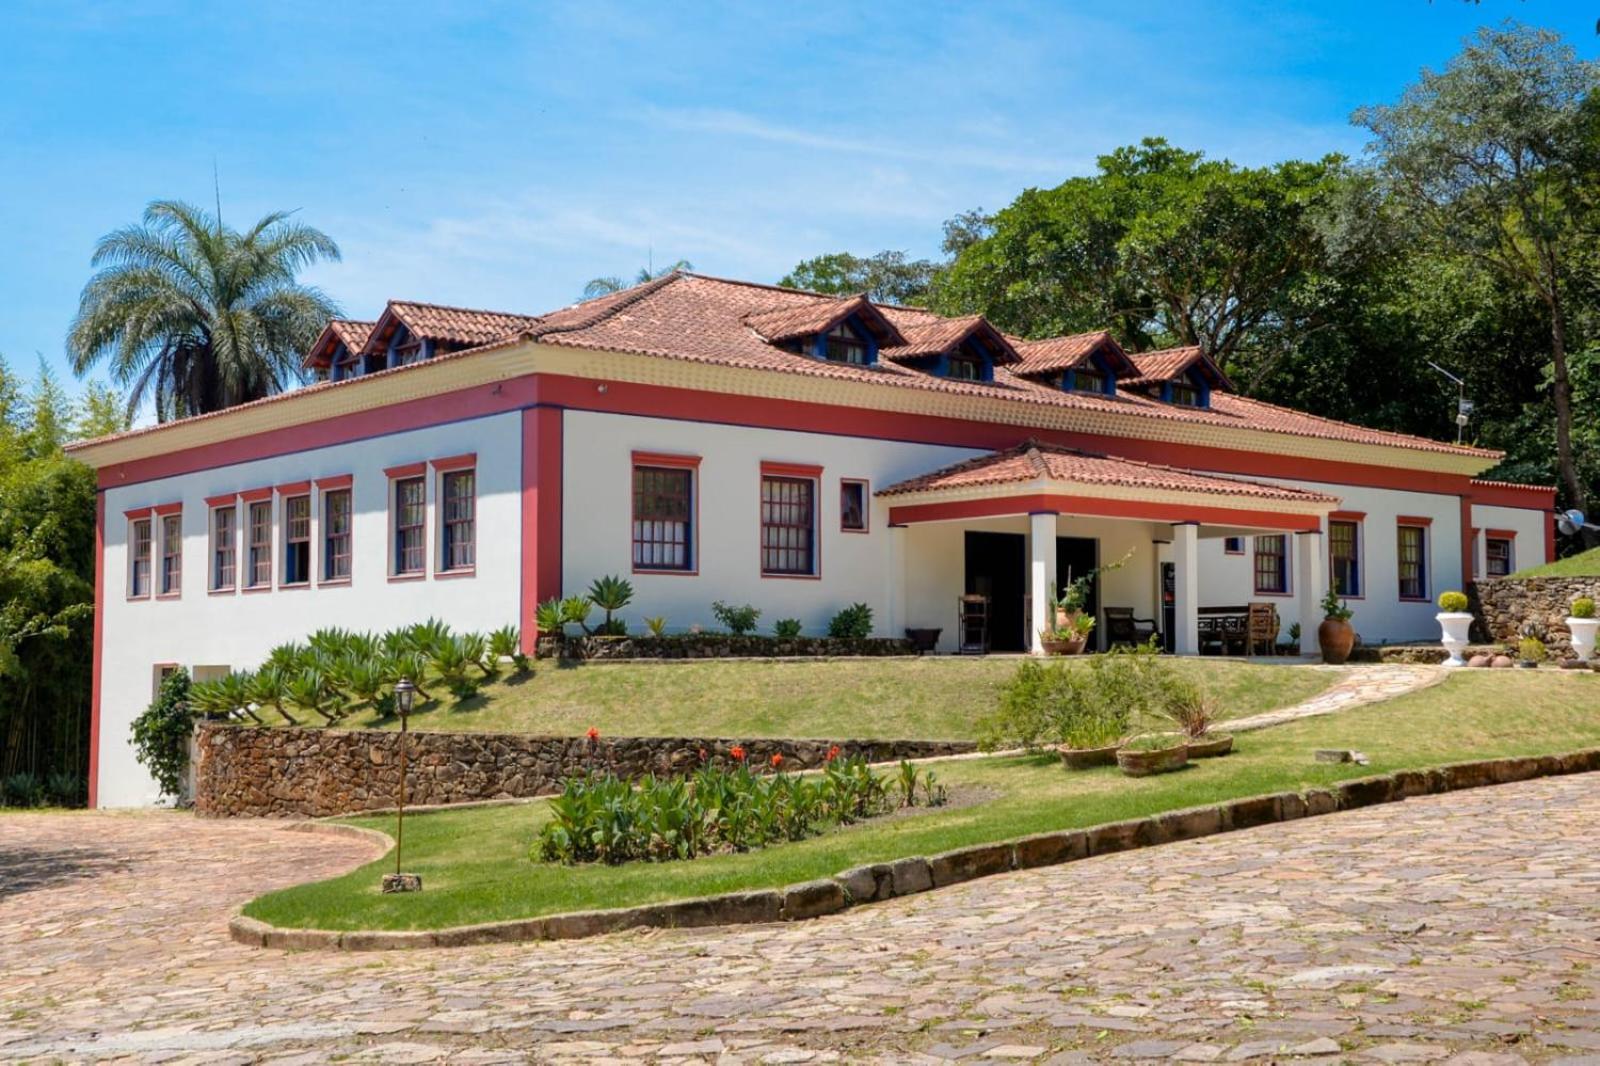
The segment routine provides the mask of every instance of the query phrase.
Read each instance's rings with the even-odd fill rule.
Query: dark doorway
[[[1026,578],[1026,537],[1022,534],[979,532],[967,531],[965,535],[965,590],[967,594],[983,595],[989,598],[989,643],[991,650],[1012,652],[1025,651],[1024,601]]]
[[[1092,573],[1098,565],[1098,541],[1092,538],[1058,537],[1056,547],[1058,596],[1073,579]],[[1098,619],[1099,603],[1098,578],[1090,584],[1085,607],[1087,614]],[[1089,644],[1091,648],[1100,649],[1102,636],[1097,627],[1091,634]]]

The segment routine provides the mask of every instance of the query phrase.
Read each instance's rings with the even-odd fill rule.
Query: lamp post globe
[[[396,684],[394,691],[397,711],[403,717],[408,716],[413,707],[416,689],[413,683],[406,677],[401,677]]]

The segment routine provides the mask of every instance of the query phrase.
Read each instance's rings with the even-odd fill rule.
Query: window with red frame
[[[311,504],[309,495],[297,495],[284,499],[284,585],[303,585],[309,583],[311,572]]]
[[[1496,538],[1486,538],[1486,559],[1488,576],[1506,576],[1513,572],[1512,557],[1513,543],[1510,539]]]
[[[815,480],[810,478],[767,475],[761,481],[761,566],[764,573],[779,575],[811,575],[815,573],[815,543],[816,535]]]
[[[1287,594],[1288,588],[1286,538],[1283,534],[1255,536],[1254,577],[1254,589],[1257,594]]]
[[[161,556],[162,560],[160,594],[164,596],[173,596],[181,594],[181,558],[182,548],[181,515],[163,515],[161,522]]]
[[[352,494],[350,489],[336,489],[323,492],[323,530],[324,554],[323,581],[348,580],[351,576],[352,528]]]
[[[694,568],[693,549],[693,469],[636,465],[633,470],[633,505],[632,538],[633,567],[642,570],[690,571]]]
[[[248,514],[248,579],[247,588],[270,588],[272,577],[272,505],[270,500],[250,503]]]
[[[441,556],[445,570],[471,570],[475,564],[475,472],[471,469],[445,472],[441,481],[443,505]]]
[[[232,504],[216,508],[212,512],[212,547],[211,590],[216,591],[233,590],[236,580],[236,562],[237,508]]]
[[[424,573],[426,566],[426,535],[425,482],[422,477],[413,477],[394,481],[394,566],[396,575],[411,575]]]
[[[1399,574],[1398,591],[1400,598],[1411,600],[1427,600],[1426,561],[1426,531],[1422,526],[1400,525],[1397,529],[1398,569]]]
[[[130,526],[130,540],[131,544],[130,559],[129,594],[134,597],[148,596],[151,588],[152,546],[152,523],[150,518],[134,519]]]

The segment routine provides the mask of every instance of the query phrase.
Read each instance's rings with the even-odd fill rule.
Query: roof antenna
[[[1465,397],[1465,383],[1461,378],[1428,360],[1428,365],[1435,371],[1451,381],[1458,386],[1458,402],[1455,420],[1457,427],[1457,444],[1462,444],[1465,429],[1474,410],[1474,403]]]

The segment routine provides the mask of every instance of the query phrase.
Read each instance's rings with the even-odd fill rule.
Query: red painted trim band
[[[1433,523],[1433,518],[1428,516],[1414,516],[1400,515],[1396,517],[1396,524],[1401,526],[1424,527],[1430,527]]]
[[[277,485],[276,492],[280,495],[287,496],[309,494],[312,483],[308,480]]]
[[[273,487],[263,487],[239,492],[239,498],[245,503],[266,501],[272,498],[274,491]]]
[[[425,474],[427,466],[426,462],[418,462],[399,466],[384,469],[385,476],[391,479],[397,479],[421,476]]]
[[[631,457],[633,465],[672,468],[699,469],[703,457],[695,455],[663,453],[634,450]]]
[[[1487,539],[1515,540],[1517,536],[1517,530],[1499,529],[1490,529],[1483,530]]]
[[[1341,511],[1330,512],[1328,518],[1332,521],[1363,522],[1367,517],[1366,512],[1358,511]]]
[[[460,455],[430,460],[430,464],[435,470],[440,472],[453,471],[474,468],[477,463],[476,453],[468,453]]]
[[[316,479],[315,484],[318,489],[324,491],[347,488],[353,486],[353,476],[348,474]]]
[[[131,509],[124,512],[125,517],[129,520],[137,520],[147,518],[156,512],[154,506],[146,506],[139,508]]]
[[[206,497],[205,502],[208,508],[216,508],[236,505],[238,500],[239,494],[235,492],[221,495]]]
[[[1127,500],[1112,500],[1049,494],[1038,494],[1000,499],[985,499],[891,507],[890,524],[901,524],[983,517],[1014,516],[1035,512],[1125,518],[1162,522],[1246,526],[1294,532],[1321,532],[1320,516]]]
[[[819,465],[769,461],[762,461],[760,467],[762,476],[813,478],[820,478],[824,468]]]

